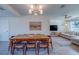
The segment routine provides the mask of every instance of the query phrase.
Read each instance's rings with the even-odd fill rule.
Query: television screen
[[[57,31],[58,29],[57,25],[50,25],[50,31]]]

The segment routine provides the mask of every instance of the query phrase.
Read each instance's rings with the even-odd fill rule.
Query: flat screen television
[[[57,31],[58,30],[58,26],[56,25],[50,25],[50,31]]]

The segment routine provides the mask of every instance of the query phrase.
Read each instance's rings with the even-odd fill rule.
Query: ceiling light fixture
[[[29,14],[37,15],[42,14],[43,14],[43,6],[39,4],[34,4],[30,5],[28,12],[29,10]]]

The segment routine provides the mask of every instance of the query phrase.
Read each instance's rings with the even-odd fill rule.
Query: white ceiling
[[[60,8],[61,4],[45,4],[43,5],[44,8],[43,8],[44,9],[44,12],[43,15],[46,15],[46,16],[52,16],[52,17],[60,17],[60,16],[63,16],[67,14],[68,15],[72,16],[73,14],[79,14],[79,4],[66,4],[63,8]],[[30,14],[28,14],[28,5],[27,4],[9,4],[9,5],[8,4],[0,4],[0,16],[5,17],[5,16],[25,16]],[[3,9],[1,9],[2,7]],[[4,9],[4,10],[3,10]]]

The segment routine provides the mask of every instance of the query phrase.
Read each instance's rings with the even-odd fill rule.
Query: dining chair
[[[26,43],[31,44],[35,44],[35,41],[29,41]],[[29,36],[36,35],[34,34],[29,34]]]
[[[50,44],[52,49],[53,49],[53,45],[51,36],[49,35],[48,34],[49,40],[49,46]]]
[[[32,49],[34,48],[35,49],[35,53],[37,56],[37,41],[27,41],[26,45],[26,49],[24,50],[26,50],[25,55],[30,47],[31,50]]]
[[[45,40],[46,41],[41,40],[43,41],[39,41],[37,44],[37,48],[38,52],[37,51],[38,55],[41,48],[47,49],[47,53],[49,54],[49,42]]]
[[[8,51],[11,50],[12,44],[11,40],[12,40],[13,37],[14,37],[16,36],[12,36],[9,38],[8,50]]]
[[[25,53],[25,43],[22,41],[23,42],[14,40],[12,49],[12,53],[13,55],[16,49],[17,52],[20,48],[23,52],[24,55]]]

